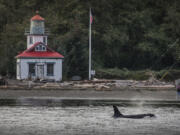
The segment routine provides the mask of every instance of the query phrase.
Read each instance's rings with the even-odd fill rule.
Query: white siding
[[[34,43],[38,42],[42,42],[43,44],[43,37],[45,37],[46,39],[46,44],[47,46],[47,36],[40,36],[30,35],[28,36],[27,37],[27,48],[30,48]],[[30,37],[32,37],[32,43],[30,45]]]
[[[17,76],[17,79],[28,79],[29,75],[28,77],[29,68],[28,66],[29,64],[30,63],[36,63],[36,71],[37,69],[37,65],[39,64],[44,65],[44,79],[53,79],[57,81],[61,81],[62,79],[62,59],[17,59],[17,62],[21,63],[20,64],[20,77]],[[47,63],[54,63],[54,76],[47,76]],[[36,75],[35,77],[37,77],[37,74]],[[37,71],[35,72],[37,73]]]

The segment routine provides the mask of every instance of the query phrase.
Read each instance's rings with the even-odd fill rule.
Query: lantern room
[[[44,23],[44,18],[43,18],[37,14],[36,16],[35,14],[35,16],[31,18],[30,30],[30,34],[36,35],[40,35],[44,34],[45,29],[44,31],[45,28]]]

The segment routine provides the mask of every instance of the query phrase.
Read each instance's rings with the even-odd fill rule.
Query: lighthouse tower
[[[50,33],[45,29],[45,25],[44,23],[45,19],[43,18],[38,14],[37,14],[31,18],[30,23],[30,28],[29,30],[25,30],[25,35],[27,35],[27,49],[21,53],[16,56],[17,62],[16,70],[17,73],[16,78],[20,80],[27,79],[34,79],[43,80],[41,79],[50,80],[61,81],[62,79],[62,61],[64,57],[59,53],[55,51],[50,48],[47,42],[48,33]]]
[[[46,31],[45,28],[44,20],[46,19],[42,18],[38,13],[36,15],[31,18],[30,23],[30,29],[25,31],[25,35],[27,35],[27,48],[30,48],[33,44],[37,42],[41,42],[45,44],[46,46],[47,44],[47,38],[49,33],[46,28]]]

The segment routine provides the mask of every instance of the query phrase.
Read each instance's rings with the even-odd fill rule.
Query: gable
[[[34,51],[46,51],[47,50],[47,46],[43,44],[39,43],[41,44],[37,44],[39,45],[35,46]]]
[[[54,51],[48,47],[48,46],[41,42],[38,42],[36,43],[31,47],[23,52],[16,56],[16,58],[64,58],[64,56],[59,53]]]
[[[30,52],[37,51],[37,52],[42,51],[48,51],[53,52],[53,50],[48,47],[48,46],[41,42],[38,42],[36,43],[30,47],[30,48],[26,50],[26,52]]]

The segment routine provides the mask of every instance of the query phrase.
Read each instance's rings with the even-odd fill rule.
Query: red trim
[[[36,15],[32,17],[31,20],[35,20],[44,21],[44,17],[43,19],[40,15]]]
[[[24,51],[29,52],[30,51],[38,45],[40,44],[44,44],[41,42],[36,42],[36,43],[31,46],[31,47]]]
[[[64,58],[64,56],[59,53],[54,51],[47,46],[45,45],[41,42],[37,42],[28,49],[16,56],[16,58]],[[46,46],[47,50],[45,51],[35,51],[35,50],[34,48],[38,45],[41,44],[45,46]]]
[[[42,58],[64,58],[62,55],[56,52],[49,52],[45,51],[47,52],[24,52],[16,56],[16,58],[37,58],[35,57]]]

